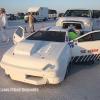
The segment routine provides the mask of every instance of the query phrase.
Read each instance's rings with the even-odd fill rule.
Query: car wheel
[[[69,63],[68,67],[67,67],[64,79],[66,79],[68,77],[70,69],[71,63]]]
[[[24,22],[27,23],[27,21]]]
[[[54,20],[56,20],[56,17],[54,17]]]
[[[34,17],[34,23],[37,21]]]
[[[91,65],[94,64],[94,60],[88,62],[90,66]]]
[[[43,21],[46,21],[46,19],[45,17]]]

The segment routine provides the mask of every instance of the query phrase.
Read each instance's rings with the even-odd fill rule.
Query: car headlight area
[[[91,26],[91,23],[89,22],[84,22],[84,26],[87,26],[85,27],[90,26]]]
[[[56,26],[61,26],[62,23],[59,19],[56,23]]]
[[[1,67],[4,68],[6,74],[9,75],[10,75],[11,79],[14,80],[23,82],[36,85],[49,84],[57,84],[63,81],[65,74],[66,69],[65,71],[65,69],[59,70],[54,70],[56,66],[49,64],[46,65],[48,66],[43,66],[45,67],[41,70],[34,70],[36,69],[32,70],[22,68],[18,68],[18,66],[13,65],[3,62],[1,62]],[[21,77],[18,77],[19,76]]]

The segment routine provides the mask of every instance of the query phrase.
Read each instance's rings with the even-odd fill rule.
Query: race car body
[[[63,81],[66,77],[68,75],[69,67],[70,62],[90,62],[94,60],[100,60],[100,45],[99,47],[100,41],[100,30],[96,31],[93,31],[86,34],[79,36],[78,34],[78,37],[74,39],[69,37],[68,35],[71,30],[71,33],[74,28],[71,26],[66,29],[59,26],[50,26],[52,27],[47,27],[39,30],[31,35],[25,38],[24,37],[23,27],[18,27],[18,28],[14,34],[14,37],[13,35],[15,45],[5,53],[3,57],[1,62],[1,66],[5,71],[7,75],[11,75],[9,76],[14,80],[37,85],[48,84],[57,84]]]
[[[99,46],[100,42],[100,30],[95,30],[97,31],[92,31],[85,34],[73,40],[72,41],[73,45],[72,50],[72,62],[87,62],[96,61],[94,60],[100,61],[100,44]]]
[[[10,75],[10,77],[14,80],[20,81],[32,84],[39,85],[48,83],[49,84],[56,84],[63,81],[66,76],[68,72],[69,64],[71,60],[71,49],[69,44],[68,46],[68,42],[64,41],[67,39],[65,39],[67,32],[68,31],[61,29],[63,28],[55,27],[55,28],[53,27],[45,28],[38,31],[24,39],[23,38],[23,30],[20,26],[14,34],[14,43],[16,43],[16,45],[15,45],[5,53],[2,59],[1,63],[1,67],[5,69],[6,74]],[[21,40],[23,41],[20,41]]]

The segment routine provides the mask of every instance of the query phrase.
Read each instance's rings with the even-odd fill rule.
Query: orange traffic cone
[[[42,24],[42,28],[44,28],[44,24]]]
[[[24,29],[24,33],[27,33],[26,26]]]

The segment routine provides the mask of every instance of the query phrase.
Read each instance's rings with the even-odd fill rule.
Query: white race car
[[[100,30],[96,31],[90,32],[79,37],[73,40],[71,40],[68,36],[68,32],[71,31],[72,31],[73,27],[69,27],[68,29],[64,29],[61,27],[53,26],[51,27],[47,27],[39,30],[33,34],[25,38],[24,37],[24,32],[22,27],[18,27],[18,28],[14,34],[13,38],[16,45],[15,45],[6,52],[3,57],[1,61],[1,66],[5,71],[6,74],[11,76],[10,77],[14,80],[37,85],[48,84],[57,84],[61,82],[67,77],[69,69],[70,62],[81,62],[99,60],[100,58],[100,45],[99,47],[100,41]]]

